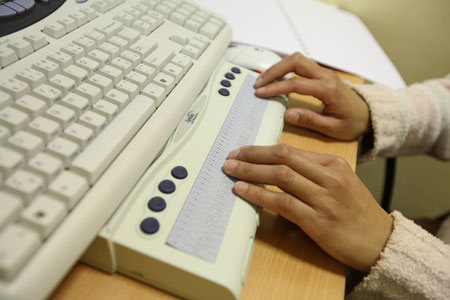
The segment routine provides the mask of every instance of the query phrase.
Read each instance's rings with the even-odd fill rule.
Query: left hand
[[[298,53],[294,53],[271,67],[259,76],[254,86],[256,89],[255,94],[259,97],[267,98],[276,95],[294,92],[301,94],[314,96],[324,104],[324,108],[321,114],[299,107],[291,107],[285,111],[285,120],[294,125],[314,130],[330,137],[345,140],[352,140],[372,130],[368,105],[359,95],[340,79],[334,71],[322,67],[315,62]],[[291,78],[275,81],[292,72],[298,75]]]
[[[390,234],[392,225],[392,219],[378,204],[344,159],[335,156],[315,153],[294,148],[287,145],[277,145],[268,147],[254,146],[245,146],[231,152],[223,167],[224,173],[242,180],[259,184],[266,184],[278,186],[283,192],[273,192],[257,186],[241,181],[236,182],[234,190],[242,198],[276,212],[298,225],[307,234],[327,253],[342,263],[362,272],[368,272],[370,268],[377,260]]]

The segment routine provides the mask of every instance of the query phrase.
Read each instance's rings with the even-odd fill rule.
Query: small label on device
[[[255,81],[254,77],[247,75],[234,101],[207,157],[188,195],[165,243],[209,262],[215,262],[236,197],[232,190],[234,181],[222,172],[222,167],[230,151],[245,145],[254,144],[267,104],[267,100],[255,97],[253,85]]]

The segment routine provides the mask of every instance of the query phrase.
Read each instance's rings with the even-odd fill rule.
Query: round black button
[[[177,166],[171,170],[171,175],[176,178],[179,179],[183,179],[187,177],[188,173],[186,169],[182,166]]]
[[[158,186],[158,189],[163,193],[168,194],[173,193],[175,190],[175,183],[170,180],[162,180]]]
[[[230,81],[226,80],[222,80],[220,83],[222,86],[227,87],[231,87],[231,85]]]
[[[235,67],[234,66],[231,70],[232,72],[236,74],[240,74],[241,72],[241,70],[239,68]]]
[[[153,211],[155,212],[159,212],[165,209],[166,207],[166,203],[164,199],[160,197],[154,197],[150,199],[148,203],[148,208]]]
[[[230,94],[229,90],[228,90],[224,88],[220,88],[222,89],[218,89],[220,90],[218,91],[220,95],[225,96],[229,96]]]
[[[150,217],[143,220],[140,225],[140,229],[145,233],[148,234],[152,234],[156,233],[159,229],[159,223],[156,218]]]
[[[225,74],[225,76],[227,79],[234,80],[235,78],[234,74],[228,72],[228,73]]]

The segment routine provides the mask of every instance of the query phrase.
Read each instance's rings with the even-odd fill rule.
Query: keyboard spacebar
[[[89,145],[71,164],[69,168],[74,171],[86,176],[91,186],[115,158],[155,110],[156,106],[153,100],[145,96],[139,95],[103,130]]]

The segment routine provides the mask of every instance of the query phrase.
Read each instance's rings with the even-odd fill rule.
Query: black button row
[[[141,221],[140,228],[144,233],[148,234],[152,234],[156,233],[159,229],[160,225],[157,219],[153,217],[149,217]],[[152,211],[157,212],[163,211],[166,207],[166,202],[163,197],[155,196],[150,199],[147,204],[148,208]],[[172,180],[166,179],[160,182],[158,186],[159,191],[165,194],[169,194],[173,193],[176,189],[175,183]],[[188,174],[187,169],[182,166],[178,166],[171,169],[171,174],[174,178],[178,179],[182,179],[186,178]]]
[[[235,79],[235,75],[233,74],[240,74],[241,72],[241,70],[237,67],[232,67],[231,70],[231,72],[227,72],[224,76],[226,79],[223,80],[219,83],[225,88],[220,88],[218,91],[219,94],[223,96],[229,96],[230,94],[229,90],[227,88],[231,87],[232,83],[228,80],[233,80]]]

